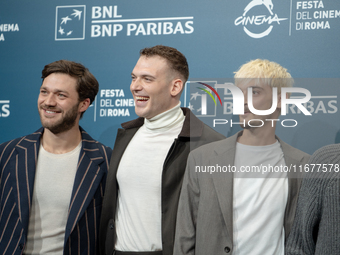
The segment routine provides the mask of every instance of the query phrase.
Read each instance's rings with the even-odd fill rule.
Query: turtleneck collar
[[[168,130],[180,124],[182,125],[185,118],[185,117],[182,110],[181,111],[180,105],[180,101],[179,104],[171,109],[160,114],[150,119],[144,119],[144,125],[147,130],[155,132],[163,132]]]

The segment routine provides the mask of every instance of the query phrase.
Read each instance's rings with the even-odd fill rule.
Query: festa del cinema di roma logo
[[[311,116],[312,114],[307,110],[303,104],[308,102],[311,98],[311,93],[307,89],[294,87],[281,87],[281,115],[287,115],[287,105],[295,105],[304,115]],[[225,89],[225,93],[228,89],[231,92],[233,100],[233,115],[244,115],[244,95],[240,88],[231,83],[226,83],[224,84],[216,84],[214,88]],[[247,102],[249,111],[253,114],[263,116],[272,114],[276,109],[278,101],[278,97],[277,88],[275,87],[272,88],[273,100],[271,108],[266,110],[258,110],[254,108],[253,103],[252,92],[253,88],[249,86],[247,93]],[[213,100],[216,107],[217,103],[213,94],[218,98],[219,102],[222,107],[222,101],[219,95],[215,89],[211,86],[205,83],[197,82],[202,85],[203,85],[209,89],[202,88],[196,87],[208,94],[201,94],[201,111],[202,115],[207,115],[207,95],[209,95]],[[299,98],[293,98],[286,97],[292,93],[300,93],[306,96]],[[221,124],[219,119],[214,119],[214,126],[217,124]],[[277,121],[276,119],[271,121]],[[296,122],[295,120],[292,121]]]
[[[288,20],[285,18],[279,18],[277,14],[273,12],[274,6],[272,0],[253,0],[245,7],[243,15],[238,17],[234,22],[235,26],[242,25],[245,33],[249,36],[256,39],[261,38],[268,36],[271,32],[273,28],[273,24],[277,24],[280,25],[280,21]],[[249,15],[255,12],[260,12],[261,10],[269,13],[266,15]]]

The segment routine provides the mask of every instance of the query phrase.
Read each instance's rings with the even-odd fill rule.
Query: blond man
[[[275,134],[275,121],[265,121],[269,119],[279,119],[281,108],[281,88],[293,86],[291,76],[286,69],[276,63],[258,59],[249,62],[242,66],[235,74],[235,84],[244,93],[244,114],[240,116],[240,123],[243,130],[232,137],[203,146],[193,151],[189,154],[187,167],[183,182],[179,205],[176,230],[174,254],[194,254],[201,255],[212,254],[216,255],[229,254],[238,255],[253,254],[284,255],[284,240],[288,237],[294,217],[297,197],[299,188],[299,180],[288,177],[284,171],[279,171],[274,174],[269,172],[264,174],[246,172],[254,166],[259,168],[264,166],[268,169],[282,169],[286,166],[299,166],[304,164],[308,161],[309,155],[290,146],[279,139]],[[213,166],[225,170],[209,174],[197,170],[197,166],[209,168]],[[271,108],[267,115],[255,114],[249,109],[255,109],[262,112]],[[250,98],[247,93],[253,93]]]

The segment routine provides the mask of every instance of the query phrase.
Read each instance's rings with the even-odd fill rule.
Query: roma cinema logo
[[[273,8],[274,6],[272,0],[253,0],[245,7],[243,15],[238,17],[234,22],[235,26],[242,25],[245,33],[249,36],[256,39],[268,36],[271,32],[275,23],[279,25],[280,21],[287,20],[287,18],[279,18],[278,15],[273,13]]]

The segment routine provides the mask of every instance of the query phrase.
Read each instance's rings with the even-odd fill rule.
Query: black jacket
[[[190,151],[204,144],[226,138],[206,125],[201,121],[187,108],[182,108],[185,118],[182,129],[178,137],[171,146],[163,166],[162,181],[162,235],[163,255],[173,255],[173,249],[178,202],[180,193],[188,155]],[[99,237],[101,255],[110,255],[113,253],[116,240],[115,225],[115,220],[118,190],[118,186],[116,178],[117,170],[122,156],[127,146],[134,135],[137,131],[144,123],[144,118],[139,118],[122,124],[123,129],[119,129],[117,135],[116,140],[111,159],[103,205]]]

